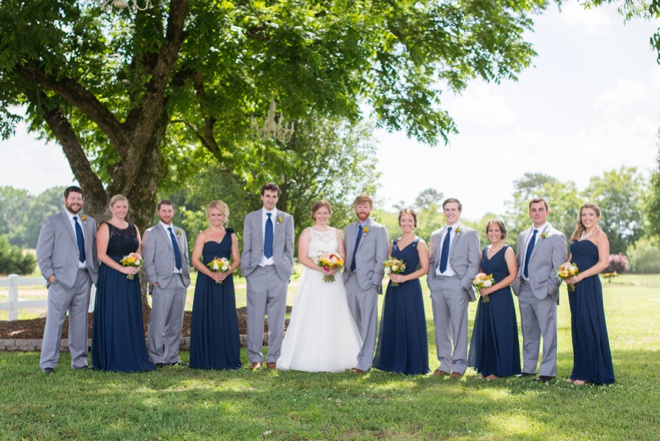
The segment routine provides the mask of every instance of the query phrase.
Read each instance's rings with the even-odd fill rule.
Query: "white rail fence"
[[[13,321],[18,320],[19,309],[47,307],[47,299],[29,300],[19,298],[19,287],[24,286],[43,286],[45,289],[46,281],[43,277],[27,278],[22,278],[15,274],[10,274],[7,279],[0,279],[0,287],[8,287],[8,301],[4,302],[0,302],[0,310],[8,310],[8,320]],[[89,313],[93,311],[94,300],[96,289],[92,284],[92,289],[89,309]]]

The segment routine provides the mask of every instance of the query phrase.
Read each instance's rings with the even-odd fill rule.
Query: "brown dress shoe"
[[[253,362],[250,367],[250,369],[255,370],[261,369],[262,365],[260,362]]]
[[[433,372],[432,376],[445,376],[450,375],[450,373],[439,369],[438,369]]]
[[[451,375],[451,378],[454,379],[459,379],[464,375],[462,374],[457,372],[453,372]]]
[[[266,365],[268,369],[272,369],[275,370],[276,368],[276,363],[274,362],[268,362]]]
[[[354,368],[349,371],[352,373],[356,373],[361,374],[365,372],[364,370],[358,368]]]

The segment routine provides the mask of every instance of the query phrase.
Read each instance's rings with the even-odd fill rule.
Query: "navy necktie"
[[[538,230],[534,229],[533,232],[532,238],[530,240],[526,251],[524,267],[524,275],[525,279],[528,279],[528,267],[531,256],[535,246],[536,239],[536,235],[538,231]]]
[[[78,221],[78,216],[73,216],[75,227],[76,239],[79,252],[79,260],[81,263],[85,262],[86,258],[84,246],[84,237],[82,229]]]
[[[175,259],[175,262],[177,270],[181,270],[182,268],[182,261],[180,249],[177,242],[176,238],[172,230],[172,227],[168,227],[168,229],[173,248],[174,255]]]
[[[268,259],[273,256],[273,240],[274,236],[273,227],[273,223],[271,217],[272,213],[267,213],[267,219],[265,224],[264,241],[264,256]]]
[[[356,254],[361,238],[363,234],[363,226],[359,224],[358,225],[358,230],[353,254],[352,258],[351,267],[350,269],[352,273],[356,271]]]
[[[439,267],[442,274],[446,271],[448,262],[448,258],[450,247],[450,236],[452,227],[448,227],[443,243],[441,254],[441,258]]]

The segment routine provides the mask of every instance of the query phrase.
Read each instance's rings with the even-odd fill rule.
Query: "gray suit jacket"
[[[556,275],[557,269],[567,260],[567,244],[564,234],[547,224],[544,230],[540,232],[529,263],[528,273],[530,286],[535,297],[542,299],[548,296],[555,296],[558,301],[559,288],[561,281]],[[519,295],[523,272],[523,267],[528,239],[533,228],[529,228],[520,234],[517,251],[518,275],[512,286],[515,294]]]
[[[166,288],[172,279],[176,265],[175,260],[172,243],[169,232],[159,222],[157,225],[147,230],[144,234],[142,245],[144,264],[143,269],[151,288],[156,282],[160,288]],[[178,227],[172,225],[173,230],[181,253],[182,261],[182,273],[184,285],[189,287],[190,283],[190,266],[188,244],[185,231]]]
[[[61,213],[51,216],[45,220],[39,235],[36,251],[41,274],[48,280],[50,276],[55,275],[55,279],[62,287],[69,289],[73,287],[77,276],[79,257],[79,252],[75,233],[67,213],[64,209]],[[86,262],[86,267],[94,284],[96,285],[99,265],[96,249],[96,234],[97,230],[95,218],[81,214],[86,220],[80,220],[84,235]]]
[[[365,290],[370,289],[373,285],[380,289],[384,273],[384,263],[388,255],[389,241],[387,229],[382,225],[369,218],[363,227],[368,230],[364,232],[359,244],[357,252],[355,257],[356,261],[356,270],[357,280],[360,287]],[[356,238],[357,226],[358,222],[356,221],[344,227],[344,241],[346,253],[344,279],[346,281],[350,274],[350,269],[352,264]]]
[[[477,232],[473,229],[460,225],[460,231],[456,232],[450,245],[449,256],[449,261],[470,301],[476,301],[476,294],[472,285],[474,279],[479,272],[481,255],[479,238]],[[430,254],[429,271],[427,277],[427,283],[430,289],[440,289],[440,277],[435,273],[441,258],[441,243],[444,239],[446,226],[432,233],[430,244]]]
[[[277,209],[277,218],[274,223],[273,254],[274,265],[279,277],[283,281],[288,281],[293,273],[294,263],[294,218],[289,214]],[[262,208],[248,214],[244,220],[243,241],[243,250],[241,258],[241,267],[242,275],[247,278],[258,266],[264,253],[264,245],[262,215]]]

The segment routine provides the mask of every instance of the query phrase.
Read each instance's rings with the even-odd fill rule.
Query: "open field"
[[[570,314],[565,289],[559,306],[559,378],[547,385],[514,378],[490,382],[479,381],[472,371],[459,381],[426,376],[410,377],[373,371],[365,375],[344,374],[314,374],[274,371],[196,371],[176,366],[145,374],[123,374],[68,370],[69,356],[63,355],[55,375],[45,376],[38,371],[38,353],[0,353],[0,439],[178,440],[225,439],[301,440],[305,439],[352,440],[384,439],[405,440],[651,440],[659,438],[660,416],[656,406],[660,399],[658,318],[660,314],[660,276],[626,275],[604,285],[606,312],[617,381],[613,386],[574,386],[563,381],[571,371]],[[430,301],[426,298],[432,369],[436,367]],[[473,318],[476,304],[471,305],[469,317]],[[244,290],[237,297],[244,299]]]

